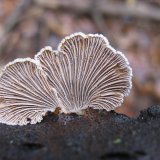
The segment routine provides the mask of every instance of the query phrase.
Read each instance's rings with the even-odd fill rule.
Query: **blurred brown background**
[[[43,47],[50,44],[55,50],[62,38],[75,32],[94,33],[103,33],[108,39],[113,47],[123,52],[129,60],[130,63],[133,69],[133,87],[130,96],[126,98],[122,106],[116,111],[132,116],[138,115],[139,111],[152,105],[160,104],[160,0],[0,0],[0,68],[10,61],[14,60],[15,58],[32,57]]]

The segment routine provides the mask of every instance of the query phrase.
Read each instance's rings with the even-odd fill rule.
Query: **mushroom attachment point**
[[[34,124],[41,121],[48,110],[49,111],[54,111],[57,105],[57,101],[56,94],[55,90],[50,86],[47,80],[47,78],[43,70],[38,65],[36,61],[29,58],[25,58],[27,59],[18,59],[8,64],[4,69],[0,77],[0,122],[3,123],[11,125],[25,125],[29,123]]]

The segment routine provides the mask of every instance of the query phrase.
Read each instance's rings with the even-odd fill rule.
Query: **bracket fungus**
[[[59,45],[57,50],[54,50],[50,47],[45,47],[36,55],[34,60],[28,58],[26,59],[19,59],[7,65],[3,71],[0,80],[0,122],[13,125],[24,125],[29,123],[34,124],[41,121],[47,111],[55,112],[56,106],[60,108],[62,113],[78,113],[87,108],[90,107],[94,109],[104,109],[108,111],[112,110],[121,105],[125,96],[129,94],[131,87],[132,70],[127,59],[121,52],[117,51],[110,46],[108,40],[103,35],[95,34],[90,34],[86,35],[82,33],[76,33],[63,39]]]
[[[0,121],[1,123],[5,123],[11,125],[24,125],[29,123],[34,124],[41,121],[43,117],[47,111],[54,111],[57,105],[57,100],[56,95],[54,91],[54,89],[52,89],[48,83],[47,78],[43,71],[39,66],[36,61],[29,58],[25,58],[27,59],[18,59],[8,64],[3,71],[0,77]]]

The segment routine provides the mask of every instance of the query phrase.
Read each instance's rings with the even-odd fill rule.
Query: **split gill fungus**
[[[132,78],[132,70],[127,59],[121,52],[117,51],[110,46],[108,40],[103,35],[97,34],[90,34],[86,35],[82,33],[75,33],[63,39],[59,45],[57,50],[52,50],[51,46],[43,48],[35,57],[35,59],[30,58],[18,59],[6,65],[0,76],[0,123],[4,123],[10,125],[18,125],[35,124],[41,121],[48,111],[54,112],[58,106],[60,109],[61,113],[78,113],[89,107],[95,109],[104,109],[107,111],[113,110],[122,104],[124,97],[128,95],[132,86],[131,80]]]

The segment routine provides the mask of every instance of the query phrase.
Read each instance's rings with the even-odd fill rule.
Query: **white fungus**
[[[51,48],[42,49],[35,58],[38,62],[39,59],[40,64],[46,73],[47,74],[50,85],[57,90],[57,94],[60,107],[62,112],[67,113],[80,112],[80,111],[89,107],[96,109],[104,109],[108,111],[113,110],[117,107],[121,105],[125,96],[130,92],[131,87],[131,83],[132,71],[129,65],[128,61],[123,54],[117,51],[110,46],[108,41],[103,35],[93,34],[86,35],[82,33],[77,33],[63,39],[58,48],[58,51],[52,51]]]
[[[54,112],[57,107],[59,107],[62,113],[80,113],[85,109],[89,107],[96,109],[104,109],[108,111],[113,110],[122,104],[124,97],[128,95],[132,86],[131,82],[132,72],[127,59],[121,52],[117,51],[110,46],[108,40],[103,35],[95,34],[90,34],[86,35],[82,33],[76,33],[63,39],[59,45],[57,50],[53,51],[51,47],[45,47],[35,56],[35,60],[29,58],[23,59],[18,59],[8,64],[4,69],[0,77],[0,122],[12,125],[17,125],[34,124],[41,121],[48,110],[49,111]]]
[[[30,123],[30,124],[34,124],[41,121],[43,117],[46,113],[48,111],[54,111],[57,105],[57,99],[53,89],[51,87],[48,83],[46,75],[45,75],[43,70],[40,69],[40,66],[38,66],[36,61],[29,58],[25,58],[27,59],[18,59],[8,64],[4,69],[0,77],[0,121],[1,123],[5,123],[11,125],[24,125]]]

